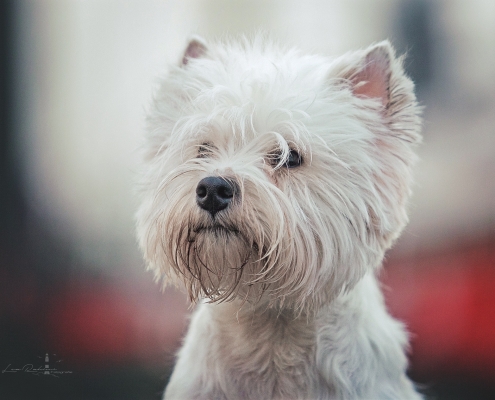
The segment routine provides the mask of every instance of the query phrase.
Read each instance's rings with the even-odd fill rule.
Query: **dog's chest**
[[[224,390],[240,398],[301,399],[322,388],[319,375],[315,369],[316,347],[315,326],[304,319],[298,320],[266,311],[261,314],[247,315],[234,319],[229,319],[227,315],[218,315],[217,347],[218,361],[217,368],[222,369]]]

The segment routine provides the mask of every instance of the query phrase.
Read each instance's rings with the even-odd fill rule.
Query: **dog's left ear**
[[[181,66],[186,66],[190,59],[200,58],[204,56],[207,52],[207,47],[205,41],[200,37],[195,35],[191,37],[182,58],[181,62]]]
[[[353,93],[359,97],[365,97],[379,99],[384,107],[387,108],[390,101],[391,64],[394,59],[393,49],[387,40],[376,45],[372,46],[365,51],[365,55],[357,69],[348,78],[351,83]]]
[[[405,74],[402,63],[402,57],[396,57],[394,50],[389,41],[383,41],[364,50],[349,53],[335,60],[329,75],[338,80],[343,80],[345,84],[351,91],[354,96],[360,99],[367,99],[378,100],[383,107],[381,111],[389,128],[394,135],[415,144],[420,141],[421,109],[418,105],[414,91],[414,84]]]
[[[352,92],[357,98],[366,98],[379,100],[385,109],[390,114],[394,113],[396,107],[402,107],[415,103],[414,87],[410,79],[406,76],[402,67],[402,58],[396,58],[394,50],[389,41],[383,41],[364,50],[349,53],[335,60],[331,73],[331,76],[342,79],[349,85]]]

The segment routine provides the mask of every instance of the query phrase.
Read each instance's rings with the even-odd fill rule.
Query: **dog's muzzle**
[[[196,199],[198,206],[207,211],[214,217],[216,213],[227,208],[231,204],[235,194],[238,192],[237,185],[233,182],[217,176],[210,176],[202,179],[198,184],[196,190]]]

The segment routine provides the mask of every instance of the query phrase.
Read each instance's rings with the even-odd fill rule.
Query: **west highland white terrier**
[[[178,66],[171,66],[155,96],[149,113],[145,153],[145,167],[141,185],[142,202],[137,215],[139,242],[150,268],[167,283],[184,286],[192,302],[199,302],[165,394],[164,399],[390,399],[421,399],[406,375],[408,339],[403,326],[388,314],[376,275],[386,252],[407,223],[406,203],[410,194],[411,168],[415,160],[414,147],[420,140],[420,115],[411,80],[404,74],[402,63],[387,41],[332,59],[280,47],[260,36],[250,39],[207,44],[197,36],[190,41]]]

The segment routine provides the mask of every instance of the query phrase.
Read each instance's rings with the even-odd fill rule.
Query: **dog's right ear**
[[[185,51],[181,61],[181,66],[184,67],[188,64],[189,60],[196,58],[200,58],[205,55],[207,51],[207,47],[205,41],[201,37],[194,35],[196,36],[191,37]]]

